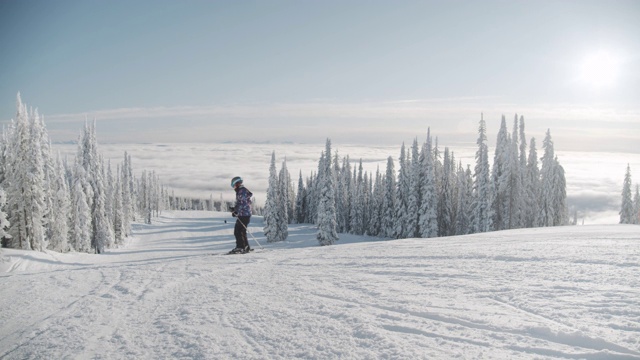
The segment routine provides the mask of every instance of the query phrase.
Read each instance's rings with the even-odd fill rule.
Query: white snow
[[[250,255],[219,256],[234,246],[232,220],[227,214],[207,212],[167,212],[152,225],[136,225],[134,239],[125,247],[102,255],[43,253],[3,249],[0,264],[0,358],[7,359],[155,359],[166,358],[213,359],[547,359],[640,359],[640,227],[631,225],[587,226],[517,230],[434,239],[383,240],[342,234],[335,246],[318,247],[312,225],[291,225],[287,243],[265,244],[260,217],[254,217],[250,229],[263,246]]]

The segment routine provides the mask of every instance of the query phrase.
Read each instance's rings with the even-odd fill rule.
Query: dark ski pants
[[[236,247],[244,249],[249,245],[247,235],[247,228],[250,222],[250,216],[239,216],[236,221],[234,231],[234,235],[236,239]]]

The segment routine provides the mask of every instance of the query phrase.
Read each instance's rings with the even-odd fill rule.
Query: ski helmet
[[[234,177],[231,181],[231,187],[236,187],[234,186],[238,183],[242,183],[242,181],[243,181],[241,177],[238,176]]]

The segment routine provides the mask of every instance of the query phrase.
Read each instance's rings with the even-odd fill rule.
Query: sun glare
[[[579,69],[580,73],[579,72],[580,81],[595,88],[600,88],[609,87],[615,84],[618,76],[620,61],[612,54],[605,51],[600,51],[593,53],[584,58]]]

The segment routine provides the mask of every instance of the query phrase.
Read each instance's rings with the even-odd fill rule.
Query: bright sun
[[[618,77],[620,62],[618,58],[610,53],[602,50],[591,54],[584,58],[579,69],[579,75],[581,82],[595,88],[601,88],[610,87],[614,85]]]

